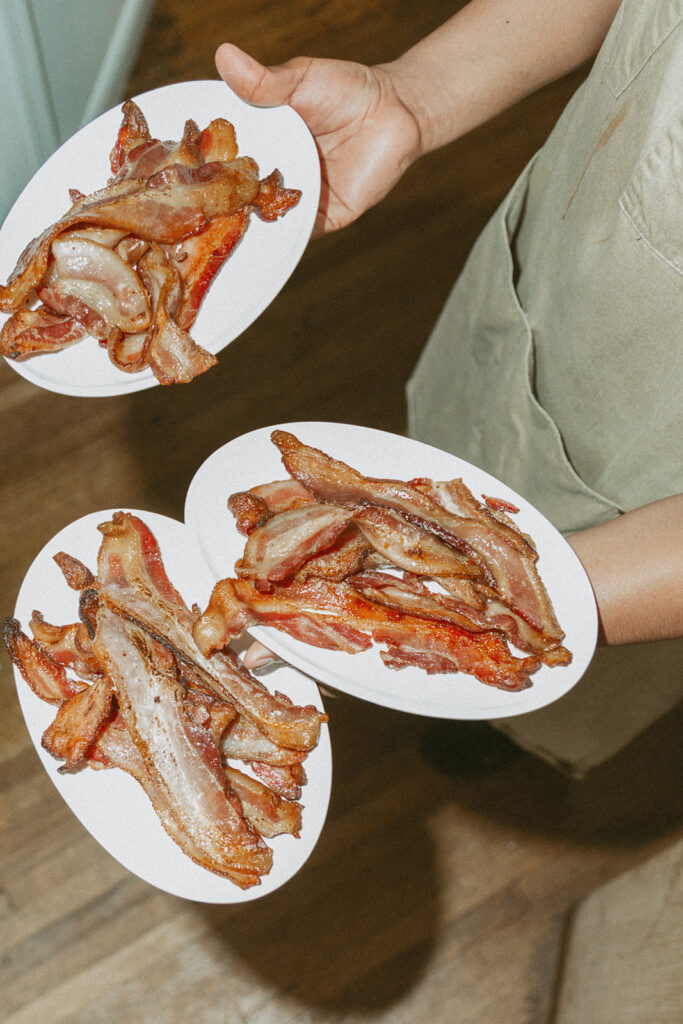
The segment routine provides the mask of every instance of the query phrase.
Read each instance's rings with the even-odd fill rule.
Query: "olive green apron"
[[[407,386],[410,435],[467,459],[506,482],[535,505],[565,534],[597,524],[652,501],[683,490],[683,0],[624,0],[588,78],[573,97],[542,150],[536,154],[479,238]],[[683,688],[683,641],[660,645],[639,645],[600,651],[585,678],[560,704],[513,721],[515,731],[547,723],[554,739],[539,734],[529,745],[558,747],[544,753],[579,773],[610,754],[676,700]],[[614,675],[614,689],[622,689],[625,672],[642,691],[656,661],[661,690],[623,726],[615,722],[610,736],[592,735],[575,758],[563,726],[573,701],[586,711],[586,722],[573,721],[570,728],[594,731],[595,700],[584,697],[598,686],[594,678]]]

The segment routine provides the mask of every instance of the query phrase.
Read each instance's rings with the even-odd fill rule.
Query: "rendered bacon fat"
[[[180,142],[152,139],[143,113],[132,100],[123,105],[123,120],[110,159],[112,177],[104,187],[88,196],[71,189],[72,207],[26,247],[5,286],[0,285],[0,311],[13,313],[0,332],[0,354],[20,359],[65,348],[90,335],[102,341],[114,366],[130,374],[149,367],[161,384],[186,383],[215,364],[216,358],[196,344],[188,334],[211,282],[247,230],[251,212],[268,222],[285,215],[300,199],[300,191],[284,187],[277,169],[261,180],[254,159],[238,155],[233,125],[218,117],[201,132],[193,120],[187,120]],[[150,268],[149,244],[156,246]],[[43,305],[33,309],[36,293]]]
[[[95,575],[75,557],[60,551],[54,558],[68,586],[77,591],[81,621],[60,626],[47,622],[38,610],[32,614],[30,639],[15,619],[5,620],[5,641],[11,658],[34,693],[57,708],[55,717],[42,736],[43,747],[60,763],[59,772],[118,767],[135,778],[147,794],[165,831],[195,862],[245,888],[258,884],[271,867],[273,854],[264,839],[287,833],[298,836],[302,826],[301,792],[307,778],[302,764],[318,741],[326,715],[314,707],[299,707],[283,694],[271,692],[242,666],[232,652],[223,651],[208,659],[198,650],[191,633],[196,612],[191,611],[167,575],[157,540],[141,518],[121,511],[99,526],[102,536]]]
[[[417,666],[429,673],[462,671],[501,689],[516,690],[527,686],[540,665],[567,665],[572,655],[562,644],[563,635],[536,567],[537,554],[533,541],[519,530],[508,513],[515,511],[509,503],[479,502],[461,480],[436,482],[419,477],[409,481],[370,478],[318,449],[303,444],[290,432],[275,430],[271,436],[294,480],[256,486],[227,499],[238,529],[247,536],[244,557],[236,563],[236,577],[217,582],[206,609],[196,622],[192,634],[204,653],[217,651],[253,624],[268,624],[307,644],[354,654],[375,643],[383,646],[380,656],[389,667]],[[337,536],[308,545],[300,539],[316,536],[316,522],[323,510],[336,509],[348,513]],[[526,655],[519,658],[508,645]]]

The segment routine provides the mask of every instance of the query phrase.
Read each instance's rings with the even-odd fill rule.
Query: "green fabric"
[[[530,500],[564,532],[573,532],[683,489],[683,259],[680,246],[683,235],[683,17],[681,0],[628,0],[622,6],[588,78],[574,96],[542,150],[532,160],[476,244],[408,385],[410,434],[461,456],[496,475]]]
[[[453,453],[496,475],[537,506],[562,532],[569,533],[601,523],[643,504],[683,491],[683,29],[683,0],[625,0],[586,81],[574,96],[542,150],[532,160],[482,234],[452,292],[408,386],[410,435]],[[600,649],[582,680],[565,698],[539,711],[496,723],[521,745],[578,777],[616,752],[675,704],[683,692],[683,641]]]

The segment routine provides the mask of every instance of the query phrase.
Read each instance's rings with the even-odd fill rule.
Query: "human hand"
[[[387,67],[371,67],[348,61],[298,57],[278,66],[266,67],[233,45],[225,42],[216,52],[216,66],[224,81],[246,102],[264,106],[289,104],[305,121],[316,142],[320,156],[322,181],[319,208],[313,235],[320,235],[347,226],[387,194],[421,152],[420,132],[416,119],[399,97]]]

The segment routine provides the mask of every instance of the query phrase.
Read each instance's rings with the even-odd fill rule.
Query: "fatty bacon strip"
[[[196,344],[188,334],[211,281],[244,235],[252,211],[267,222],[283,215],[301,198],[298,190],[284,188],[278,170],[261,180],[254,159],[238,155],[233,125],[218,117],[202,131],[189,119],[180,142],[166,142],[151,138],[144,115],[132,100],[123,105],[123,119],[110,160],[112,176],[105,187],[87,196],[71,189],[72,208],[26,247],[6,285],[0,287],[0,311],[12,313],[0,334],[0,354],[19,359],[64,348],[91,334],[106,346],[112,363],[125,372],[137,372],[148,366],[162,384],[187,382],[216,363],[216,357]]]
[[[515,510],[491,499],[481,504],[460,479],[441,483],[420,478],[409,482],[367,478],[345,464],[299,442],[292,434],[277,430],[272,436],[293,479],[259,486],[231,495],[227,502],[238,529],[247,537],[243,558],[236,563],[236,578],[217,582],[207,608],[194,625],[194,638],[205,653],[216,651],[251,625],[269,624],[308,644],[351,653],[367,649],[372,642],[387,645],[380,657],[394,669],[411,663],[430,673],[464,671],[489,684],[505,689],[521,689],[541,664],[564,665],[572,656],[561,643],[563,635],[536,567],[537,554],[532,540],[519,531],[507,512]],[[339,522],[331,543],[316,529],[318,523]],[[508,643],[527,656],[515,658]]]
[[[119,767],[135,778],[148,796],[164,829],[192,860],[245,888],[257,884],[272,864],[272,852],[263,840],[285,832],[298,836],[301,826],[301,788],[306,780],[303,764],[327,716],[312,707],[298,708],[283,694],[271,694],[227,652],[209,660],[194,648],[190,630],[194,618],[166,574],[158,545],[148,526],[130,513],[116,513],[110,522],[102,523],[97,577],[74,557],[61,553],[54,557],[70,587],[80,591],[80,622],[62,626],[50,625],[38,611],[31,618],[32,639],[25,635],[16,619],[5,620],[5,644],[22,676],[37,696],[58,707],[55,718],[41,740],[50,754],[63,762],[59,770]],[[252,768],[252,776],[234,766],[235,759]],[[162,631],[171,624],[171,638]]]

